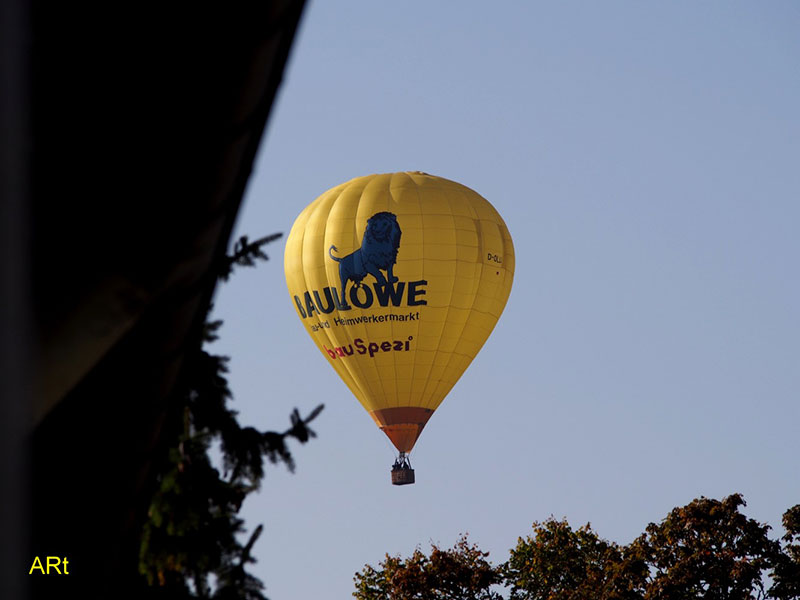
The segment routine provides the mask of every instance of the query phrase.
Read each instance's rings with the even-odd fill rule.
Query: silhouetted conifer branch
[[[233,396],[227,380],[229,358],[211,354],[199,348],[185,356],[182,387],[176,400],[183,405],[181,419],[172,426],[175,438],[157,478],[158,486],[152,499],[141,539],[139,569],[150,585],[165,588],[171,598],[211,598],[219,600],[265,600],[262,582],[246,571],[246,565],[256,562],[250,551],[264,528],[260,524],[243,546],[237,538],[244,532],[243,522],[237,515],[247,495],[258,489],[264,476],[264,457],[274,464],[283,463],[292,473],[296,465],[287,443],[290,437],[303,444],[317,435],[307,425],[321,413],[324,405],[319,405],[304,418],[296,407],[290,415],[291,427],[283,432],[263,431],[251,426],[242,426],[237,419],[237,412],[227,405]],[[226,280],[236,265],[251,266],[269,258],[260,248],[282,235],[274,234],[251,242],[243,235],[235,245],[233,255],[226,257],[218,278]],[[217,340],[222,320],[205,322],[203,342]],[[218,443],[221,454],[223,474],[214,466],[209,454],[213,443]]]
[[[261,247],[282,237],[282,233],[276,233],[261,238],[250,243],[247,236],[241,236],[234,246],[234,251],[232,255],[226,256],[219,273],[219,278],[225,281],[230,277],[235,265],[242,266],[255,266],[257,260],[269,260]]]
[[[210,321],[204,324],[203,335],[203,343],[210,343],[215,341],[219,338],[218,331],[223,324],[223,320],[217,320],[213,321]]]

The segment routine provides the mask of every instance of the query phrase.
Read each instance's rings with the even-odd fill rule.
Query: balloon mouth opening
[[[401,454],[407,454],[412,450],[423,429],[433,413],[432,409],[413,407],[394,407],[371,411],[371,415],[378,426],[387,436]]]
[[[409,458],[406,453],[401,451],[399,456],[395,461],[392,467],[391,474],[391,480],[393,485],[406,485],[415,483],[415,474],[414,470],[411,466]]]

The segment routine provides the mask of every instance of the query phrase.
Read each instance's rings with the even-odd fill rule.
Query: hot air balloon
[[[502,218],[490,203],[474,191],[458,183],[421,172],[404,172],[358,177],[325,192],[304,209],[295,222],[288,237],[285,252],[285,273],[292,306],[319,350],[400,453],[392,469],[392,483],[399,485],[415,482],[408,456],[429,419],[477,354],[495,326],[509,298],[514,272],[514,252],[510,234]]]

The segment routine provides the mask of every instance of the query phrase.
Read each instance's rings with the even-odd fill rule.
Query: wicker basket
[[[392,485],[401,485],[414,484],[415,480],[414,469],[410,468],[394,468],[391,473]]]

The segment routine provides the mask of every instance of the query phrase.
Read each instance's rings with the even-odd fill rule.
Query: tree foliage
[[[233,397],[226,378],[228,358],[211,354],[200,348],[186,354],[182,383],[174,400],[182,407],[180,421],[172,424],[173,442],[168,445],[141,537],[139,570],[150,586],[157,586],[169,598],[213,598],[217,600],[265,600],[262,582],[247,572],[247,566],[255,561],[250,552],[263,529],[260,524],[243,544],[240,538],[245,532],[243,521],[237,515],[247,495],[258,489],[264,476],[264,458],[274,464],[282,463],[292,472],[295,464],[287,443],[291,438],[303,444],[316,435],[308,426],[322,409],[322,404],[304,418],[296,408],[290,415],[290,427],[283,432],[263,431],[239,423],[236,412],[228,406]],[[237,242],[233,256],[228,256],[221,266],[220,277],[226,279],[236,265],[254,266],[257,259],[267,259],[261,247],[281,235],[275,234],[250,243],[245,236]],[[222,321],[206,322],[204,342],[216,340]],[[222,472],[215,465],[209,453],[216,443],[221,454]]]
[[[443,550],[432,543],[430,555],[424,554],[418,547],[409,559],[386,555],[377,570],[369,565],[353,577],[357,588],[353,596],[359,600],[498,600],[502,597],[490,588],[501,581],[500,573],[486,560],[489,552],[482,552],[463,535],[452,548]]]
[[[501,581],[508,588],[510,600],[800,600],[800,504],[791,508],[782,516],[786,534],[779,540],[769,538],[769,527],[745,516],[740,510],[746,504],[740,494],[733,494],[720,501],[702,497],[672,511],[659,523],[650,523],[642,534],[627,546],[601,539],[588,524],[574,530],[566,520],[549,519],[542,523],[534,522],[532,534],[519,539],[505,563],[495,566],[485,560],[488,555],[462,538],[452,550],[442,551],[434,545],[430,558],[418,550],[408,559],[387,556],[377,569],[368,565],[355,576],[356,591],[353,595],[360,600],[406,600],[428,598],[501,598],[488,587]],[[454,564],[444,568],[432,568],[436,559],[443,565],[442,553]],[[451,581],[482,583],[477,586],[464,584],[454,592]]]
[[[765,598],[763,574],[774,566],[780,553],[780,544],[768,537],[769,527],[746,517],[738,509],[746,504],[740,494],[734,494],[720,501],[701,497],[682,507],[673,509],[660,524],[649,523],[645,532],[632,545],[645,559],[650,569],[645,598],[654,600],[671,598],[752,599]]]
[[[587,524],[575,531],[566,520],[556,520],[551,518],[543,523],[533,522],[533,536],[519,538],[517,546],[510,551],[510,558],[502,567],[505,580],[511,587],[511,600],[575,600],[583,598],[632,599],[640,597],[646,571],[644,563],[636,557],[630,555],[629,550],[602,539]]]
[[[786,534],[781,538],[785,545],[784,550],[779,557],[773,573],[773,585],[770,590],[771,597],[778,598],[784,600],[800,598],[800,503],[787,510],[783,516],[783,524]]]

